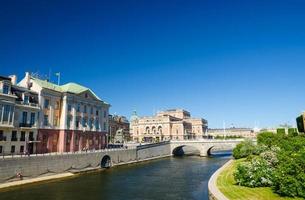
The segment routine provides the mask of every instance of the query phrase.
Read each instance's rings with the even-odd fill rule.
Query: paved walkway
[[[0,189],[2,189],[10,187],[18,186],[26,184],[38,182],[50,180],[64,178],[73,176],[76,174],[70,173],[62,173],[60,174],[52,175],[40,177],[28,179],[26,180],[22,180],[16,181],[0,184]]]
[[[217,184],[217,179],[221,172],[234,161],[232,159],[229,161],[215,172],[211,177],[208,184],[209,195],[209,199],[212,200],[229,200],[228,198],[224,196],[222,192],[218,189]]]

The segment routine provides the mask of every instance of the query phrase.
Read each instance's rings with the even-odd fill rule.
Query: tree
[[[233,150],[233,157],[236,159],[244,158],[250,155],[252,155],[255,149],[255,147],[252,141],[250,140],[246,140],[242,142],[237,145]]]

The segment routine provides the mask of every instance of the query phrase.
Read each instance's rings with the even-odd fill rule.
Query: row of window
[[[79,128],[81,123],[82,125],[82,127],[87,127],[87,124],[91,130],[93,127],[93,120],[94,122],[94,124],[97,131],[100,127],[99,126],[99,119],[97,118],[94,120],[91,117],[88,121],[87,118],[76,117],[76,128]],[[67,122],[67,126],[69,129],[72,121],[72,117],[70,116],[68,116]],[[106,130],[106,122],[104,122],[103,125],[103,129]]]
[[[32,127],[35,123],[35,116],[36,114],[32,112],[31,114],[30,112],[30,124]],[[28,112],[23,112],[22,117],[22,122],[23,124],[27,124],[27,122]]]
[[[48,109],[50,104],[50,100],[49,99],[45,99],[44,102],[44,108],[47,109]],[[59,109],[60,105],[59,101],[56,101],[55,105],[55,109]],[[72,105],[70,104],[68,104],[68,112],[71,112],[72,110]],[[87,113],[87,107],[85,104],[83,108],[83,113]],[[79,104],[77,104],[77,112],[80,112],[81,108],[80,109],[81,105]],[[93,107],[90,107],[90,114],[91,114],[95,113],[92,111],[94,110]],[[99,111],[97,109],[95,112],[96,117],[97,116],[99,115]],[[105,118],[107,116],[107,112],[105,110],[104,115]]]
[[[12,134],[10,139],[12,139],[9,141],[18,141],[17,132],[18,131],[12,131]],[[21,131],[20,134],[19,142],[20,141],[25,141],[26,136],[26,132],[25,131]],[[0,141],[6,141],[7,139],[4,135],[3,130],[0,130]],[[29,141],[34,141],[34,134],[33,132],[29,132]]]
[[[16,147],[15,149],[15,145],[12,145],[11,147],[11,151],[9,152],[14,153],[15,153]],[[25,146],[21,145],[19,151],[20,153],[24,153],[24,147]],[[0,154],[4,153],[3,152],[3,146],[0,145]]]

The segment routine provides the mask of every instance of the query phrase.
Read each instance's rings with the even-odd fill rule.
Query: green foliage
[[[278,167],[274,170],[274,181],[273,188],[275,192],[283,196],[300,197],[305,198],[305,149],[303,148],[296,152],[295,153],[291,152],[290,153],[283,151],[279,152],[279,156],[280,160]]]
[[[305,138],[304,134],[298,136],[295,131],[291,129],[288,135],[285,135],[280,131],[276,134],[269,132],[260,133],[257,138],[257,145],[245,142],[237,146],[233,151],[233,157],[247,157],[246,161],[239,164],[235,172],[234,177],[237,183],[244,186],[251,187],[272,186],[274,192],[280,194],[281,196],[300,197],[305,198]]]
[[[298,135],[298,132],[296,128],[289,128],[288,131],[288,136],[290,137],[294,137]]]
[[[215,139],[237,139],[244,138],[242,136],[234,135],[224,136],[218,135],[213,138]]]
[[[275,133],[269,132],[262,132],[260,133],[259,133],[257,137],[257,141],[258,145],[264,145],[268,147],[269,148],[271,148],[271,146],[277,143],[277,138],[278,138]]]
[[[236,159],[244,158],[250,155],[252,155],[255,149],[255,147],[252,141],[248,140],[246,140],[242,142],[237,145],[233,150],[233,157]]]
[[[276,131],[277,135],[282,136],[284,136],[286,133],[285,128],[278,128]]]
[[[270,168],[267,162],[262,158],[258,156],[252,159],[251,162],[245,162],[238,165],[236,170],[234,173],[234,177],[236,181],[239,185],[250,187],[258,187],[271,186],[272,184],[272,176],[273,172],[272,168]]]

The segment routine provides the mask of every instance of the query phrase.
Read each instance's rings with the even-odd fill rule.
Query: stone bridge
[[[211,150],[232,150],[236,145],[244,140],[244,139],[225,140],[209,139],[202,139],[200,140],[172,140],[170,141],[170,145],[171,153],[174,155],[180,154],[177,152],[183,152],[183,148],[190,147],[197,150],[199,152],[200,156],[207,156],[211,154]]]

